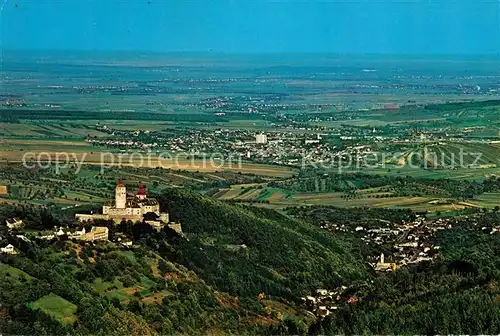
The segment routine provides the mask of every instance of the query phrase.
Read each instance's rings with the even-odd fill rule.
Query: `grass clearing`
[[[119,253],[123,256],[127,258],[132,264],[136,264],[137,262],[137,260],[133,251],[124,251],[122,250],[117,253]]]
[[[33,309],[40,309],[45,313],[53,317],[59,321],[66,324],[73,324],[77,319],[76,315],[77,310],[77,306],[55,294],[51,293],[30,304]]]
[[[93,282],[93,287],[101,294],[103,294],[113,289],[119,289],[123,288],[123,284],[117,279],[116,279],[112,282],[106,282],[101,279],[102,278],[98,278]]]
[[[161,304],[164,297],[166,297],[174,295],[173,293],[167,290],[162,290],[164,291],[156,292],[142,299],[142,303],[143,302],[147,304],[151,304],[155,303],[157,304]]]
[[[22,278],[29,280],[35,279],[33,277],[23,271],[19,269],[6,264],[0,263],[0,274],[7,276],[9,276],[18,280]]]

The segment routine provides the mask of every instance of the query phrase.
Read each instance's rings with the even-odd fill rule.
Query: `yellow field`
[[[262,191],[263,190],[257,189],[253,189],[249,191],[240,196],[239,199],[246,200],[252,200],[256,199],[261,195]]]
[[[158,158],[150,158],[152,159],[147,161],[135,160],[123,163],[115,162],[108,162],[104,161],[105,166],[137,167],[158,168],[192,171],[205,172],[230,171],[234,172],[249,173],[266,176],[281,177],[291,177],[294,172],[293,170],[286,168],[245,163],[240,166],[238,165],[234,165],[212,166],[208,164],[204,164],[202,160],[166,160]],[[86,159],[85,164],[86,165],[102,166],[102,162],[93,162]]]
[[[21,140],[17,139],[1,139],[0,144],[0,160],[6,160],[10,162],[36,161],[39,156],[42,162],[50,161],[54,163],[59,161],[62,165],[68,161],[81,163],[94,166],[112,166],[160,168],[180,170],[206,172],[229,171],[276,177],[291,177],[295,171],[291,168],[245,162],[229,161],[223,164],[215,161],[196,159],[191,159],[181,155],[175,156],[171,158],[161,157],[159,153],[133,152],[108,151],[102,148],[94,147],[83,141],[50,140],[38,139]]]
[[[0,185],[0,195],[8,195],[8,189],[6,185]]]
[[[40,148],[55,146],[63,146],[79,147],[83,146],[84,147],[91,147],[86,142],[82,141],[55,140],[51,140],[29,139],[3,139],[0,143],[5,146],[6,145],[10,145],[14,146],[18,145],[23,146],[36,146]]]
[[[273,202],[275,202],[282,201],[285,196],[285,194],[281,192],[273,192],[270,197],[269,195],[267,198],[267,200],[272,203]]]
[[[217,198],[223,199],[225,200],[229,199],[233,199],[237,197],[242,191],[241,189],[233,188],[229,189],[222,189],[215,195],[213,195]]]

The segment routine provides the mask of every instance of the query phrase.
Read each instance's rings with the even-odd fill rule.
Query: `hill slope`
[[[159,197],[160,204],[166,210],[170,212],[172,220],[180,221],[190,242],[180,242],[173,253],[178,262],[193,270],[209,283],[220,289],[236,295],[255,295],[263,291],[268,294],[289,297],[295,297],[315,288],[336,286],[357,279],[367,277],[368,267],[362,262],[363,258],[352,248],[354,241],[342,239],[304,222],[290,219],[274,211],[226,204],[182,189],[169,189]]]
[[[86,243],[67,240],[63,237],[54,241],[40,241],[29,235],[30,241],[21,240],[13,235],[6,238],[20,253],[16,255],[0,255],[0,331],[9,334],[176,334],[180,333],[195,334],[249,333],[254,334],[303,334],[315,319],[294,302],[298,297],[317,288],[334,286],[370,275],[367,267],[351,248],[352,242],[335,237],[309,224],[292,220],[273,211],[230,205],[179,189],[169,189],[159,197],[163,207],[171,213],[172,219],[182,221],[185,238],[170,230],[156,232],[149,225],[124,223],[116,226],[108,222],[111,237],[120,232],[134,236],[136,248],[129,250],[111,242]],[[43,210],[31,209],[34,226],[42,225]]]

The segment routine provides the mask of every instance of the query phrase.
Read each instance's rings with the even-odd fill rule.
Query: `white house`
[[[13,245],[11,244],[7,245],[6,247],[0,248],[1,253],[10,254],[17,254],[17,252],[15,250]]]
[[[18,218],[10,218],[6,220],[6,224],[9,229],[13,229],[22,227],[23,225],[23,220]]]

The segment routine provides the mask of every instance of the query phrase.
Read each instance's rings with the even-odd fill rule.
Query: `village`
[[[458,157],[451,157],[458,162],[450,163],[450,158],[437,156],[432,146],[445,146],[449,142],[464,144],[488,144],[489,140],[473,137],[474,132],[481,132],[481,128],[469,128],[464,134],[449,128],[439,128],[429,131],[408,127],[395,128],[390,126],[378,127],[360,127],[343,125],[342,127],[322,127],[290,121],[282,125],[273,125],[281,127],[279,131],[258,131],[247,129],[222,128],[210,129],[193,129],[171,128],[160,131],[138,130],[121,130],[99,123],[94,126],[96,130],[108,134],[103,137],[88,136],[85,140],[89,145],[113,149],[124,155],[139,151],[152,156],[169,157],[215,158],[229,162],[239,162],[244,161],[257,163],[297,167],[320,165],[327,168],[341,168],[345,166],[368,167],[372,168],[383,167],[388,163],[404,163],[400,156],[407,152],[417,150],[417,154],[413,154],[412,159],[420,160],[418,155],[428,155],[436,168],[448,163],[453,167],[463,161],[458,161]],[[429,146],[423,153],[418,152],[417,148],[422,145]]]
[[[375,271],[380,272],[390,272],[402,267],[426,261],[432,261],[439,257],[439,246],[432,244],[432,238],[437,231],[452,228],[452,221],[448,219],[427,220],[421,215],[416,215],[416,220],[409,222],[403,221],[391,227],[384,226],[377,228],[365,228],[361,226],[350,228],[344,225],[331,224],[327,223],[322,226],[323,229],[335,231],[350,232],[359,237],[367,245],[386,247],[385,251],[390,249],[393,253],[386,255],[382,252],[380,256],[373,256],[368,261]]]
[[[417,215],[415,221],[403,222],[390,228],[386,227],[367,229],[360,226],[350,228],[344,225],[328,224],[322,225],[323,229],[349,233],[354,234],[368,245],[392,247],[392,252],[386,256],[383,252],[380,256],[371,256],[367,262],[379,276],[395,271],[403,267],[408,267],[425,262],[432,263],[440,258],[440,246],[433,243],[433,238],[438,231],[451,229],[456,223],[457,218],[440,218],[433,220],[426,220],[422,215]],[[350,294],[352,288],[347,284],[334,289],[318,289],[309,295],[301,298],[305,305],[319,317],[326,317],[346,305],[356,304],[360,299]],[[475,230],[479,230],[485,235],[500,234],[500,225],[496,223],[493,227],[479,226],[474,215],[463,217]]]
[[[118,149],[122,152],[138,150],[155,154],[164,153],[194,156],[217,155],[221,157],[267,164],[275,164],[289,166],[301,166],[306,159],[308,164],[321,162],[327,164],[337,163],[348,157],[355,155],[360,159],[366,158],[371,152],[371,148],[366,142],[377,142],[383,140],[380,136],[374,134],[372,129],[362,132],[363,136],[358,138],[360,130],[355,129],[339,133],[323,132],[319,129],[303,128],[299,134],[295,131],[256,132],[242,129],[188,130],[177,130],[171,129],[161,132],[141,131],[143,130],[129,131],[116,130],[104,125],[99,124],[95,126],[97,130],[105,132],[110,136],[101,138],[89,137],[85,141],[93,146]],[[348,143],[341,146],[335,143],[339,141]]]
[[[332,290],[322,289],[318,289],[310,295],[301,298],[303,303],[305,304],[309,311],[313,311],[316,316],[321,317],[325,317],[333,313],[339,309],[346,305],[351,305],[355,304],[360,300],[355,296],[350,296],[348,293],[348,286],[341,286]]]

